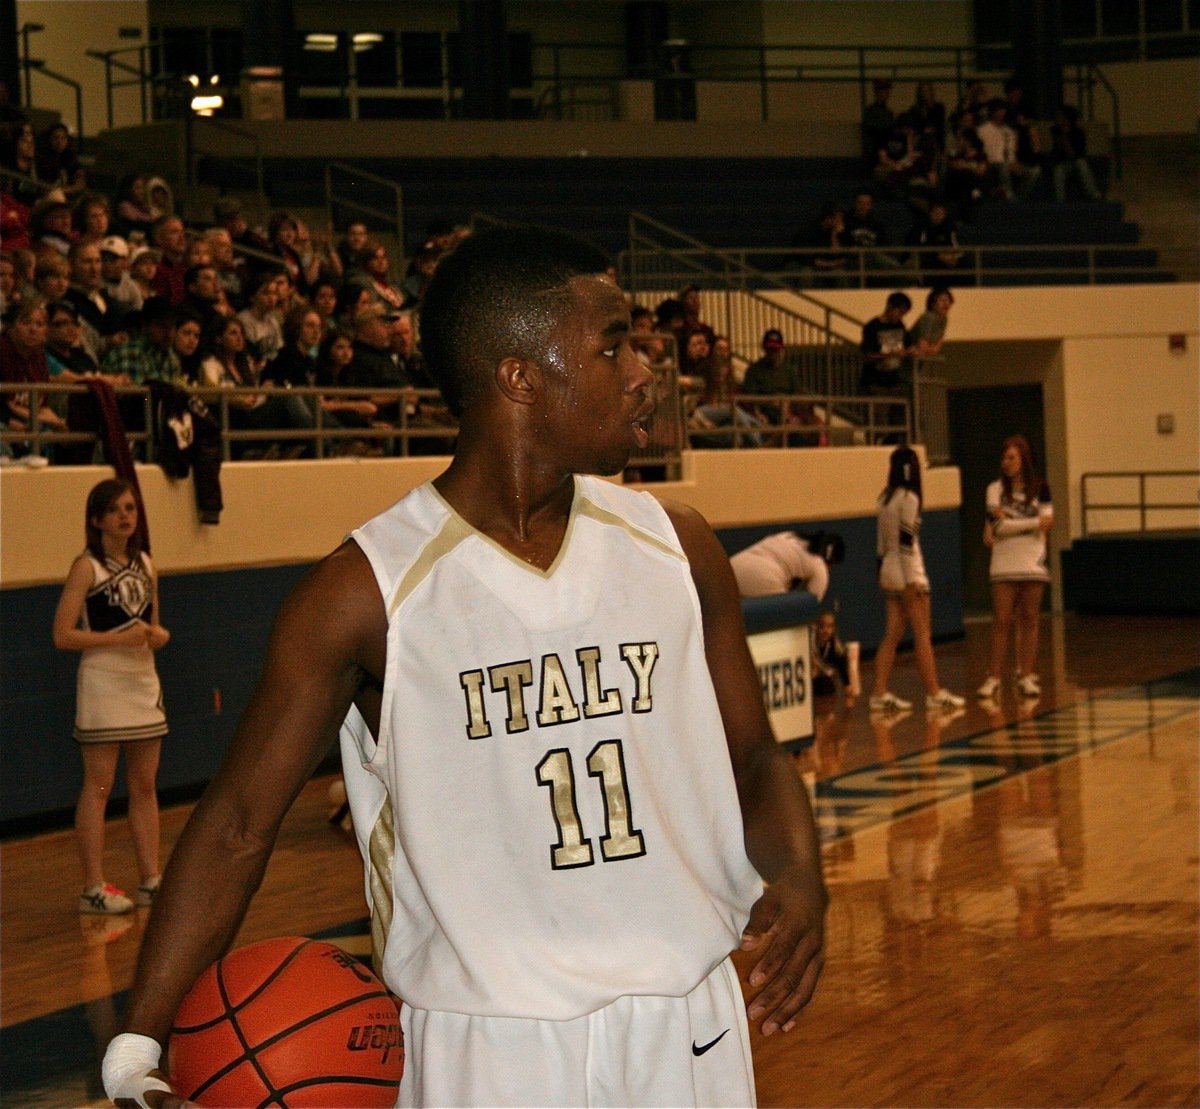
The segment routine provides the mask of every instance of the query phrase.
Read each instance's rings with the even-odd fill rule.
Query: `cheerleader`
[[[1017,684],[1021,697],[1035,698],[1040,696],[1039,678],[1033,670],[1038,646],[1038,619],[1045,587],[1049,580],[1046,537],[1054,521],[1049,488],[1036,474],[1031,448],[1025,436],[1016,435],[1004,440],[1001,457],[1001,477],[989,484],[986,494],[987,517],[982,540],[991,551],[990,576],[994,615],[991,634],[989,674],[976,693],[983,700],[993,700],[999,692],[1011,628],[1016,625]]]
[[[157,580],[153,566],[138,542],[138,509],[129,483],[109,478],[95,486],[89,494],[85,512],[86,550],[73,562],[55,614],[52,636],[57,649],[82,652],[77,679],[75,739],[80,745],[85,777],[74,816],[84,880],[78,911],[87,914],[121,914],[133,910],[135,901],[103,877],[105,811],[120,753],[124,751],[129,794],[129,826],[139,870],[136,904],[150,906],[159,883],[159,819],[156,785],[161,739],[168,731],[153,654],[170,640],[168,631],[159,624]]]
[[[919,458],[910,447],[899,447],[890,454],[887,484],[878,501],[877,552],[880,561],[879,582],[886,603],[886,630],[875,655],[874,688],[868,704],[872,711],[893,712],[911,709],[912,705],[887,689],[898,645],[908,625],[912,626],[915,663],[926,692],[926,708],[950,712],[963,707],[965,700],[939,685],[932,648],[930,590],[919,541],[922,495]]]

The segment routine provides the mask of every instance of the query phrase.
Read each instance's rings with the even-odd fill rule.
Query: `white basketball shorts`
[[[475,1016],[402,1007],[406,1063],[397,1106],[754,1106],[755,1090],[745,1006],[736,971],[728,958],[685,997],[624,996],[597,1011],[566,1022]]]

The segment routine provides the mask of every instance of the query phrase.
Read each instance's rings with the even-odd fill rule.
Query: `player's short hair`
[[[483,396],[485,383],[503,358],[514,357],[537,360],[544,358],[549,337],[563,307],[571,278],[604,273],[611,262],[597,247],[564,232],[537,226],[504,225],[475,232],[442,258],[427,288],[420,313],[421,350],[450,410],[457,417]]]

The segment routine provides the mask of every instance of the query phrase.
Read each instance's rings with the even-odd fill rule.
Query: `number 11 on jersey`
[[[607,862],[642,856],[646,853],[642,833],[634,828],[621,742],[617,739],[599,742],[587,757],[586,764],[590,776],[599,780],[605,812],[606,831],[600,840],[602,859]],[[558,831],[558,842],[551,847],[551,864],[554,869],[567,869],[593,865],[594,858],[591,840],[584,837],[576,799],[575,777],[570,751],[566,749],[552,749],[537,766],[537,782],[550,790],[552,814]]]

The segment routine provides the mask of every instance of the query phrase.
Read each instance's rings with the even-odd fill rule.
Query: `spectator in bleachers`
[[[128,175],[121,180],[117,190],[114,229],[127,238],[139,234],[148,239],[152,231],[154,218],[147,201],[145,176],[137,173]]]
[[[310,290],[309,301],[311,305],[321,316],[322,324],[322,335],[326,334],[334,325],[340,283],[331,277],[321,276]]]
[[[873,194],[867,189],[860,189],[855,194],[852,206],[845,218],[844,236],[848,244],[863,252],[862,263],[866,270],[895,270],[902,264],[895,256],[884,249],[889,243],[888,231],[875,212]]]
[[[220,319],[235,314],[226,300],[215,269],[212,265],[191,265],[185,273],[185,295],[179,306],[195,315],[201,322],[203,335],[207,344],[207,337],[215,334]]]
[[[914,102],[908,113],[913,122],[916,133],[933,144],[935,151],[939,154],[945,149],[946,131],[946,108],[937,98],[933,83],[926,81],[917,83]]]
[[[997,98],[990,101],[988,119],[977,127],[976,131],[989,166],[989,186],[993,194],[1005,200],[1016,199],[1014,177],[1019,174],[1017,159],[1017,134],[1007,121],[1008,103],[1003,99]]]
[[[372,304],[359,311],[356,317],[352,360],[344,372],[345,384],[352,387],[386,390],[398,390],[410,384],[390,357],[391,340],[389,314],[380,304]],[[399,422],[401,398],[394,393],[382,392],[370,397],[377,409],[377,417],[393,424]]]
[[[370,243],[368,229],[363,221],[353,221],[347,227],[344,235],[337,245],[336,252],[342,266],[342,274],[347,277],[366,269],[366,257]]]
[[[301,305],[307,305],[307,300],[299,291],[293,281],[290,273],[286,270],[277,270],[274,275],[276,295],[276,310],[281,320],[293,309]]]
[[[1067,187],[1073,177],[1088,200],[1099,201],[1103,198],[1086,157],[1086,134],[1080,125],[1078,109],[1070,105],[1063,105],[1056,113],[1051,129],[1051,151],[1049,156],[1055,200],[1061,203],[1067,199]]]
[[[118,236],[107,236],[99,242],[101,265],[102,288],[111,309],[116,312],[119,320],[131,312],[140,310],[145,298],[141,289],[129,273],[129,263],[130,249],[125,239]]]
[[[363,308],[375,303],[375,298],[365,279],[351,278],[344,282],[339,291],[333,320],[335,327],[353,336],[357,315]]]
[[[278,300],[274,273],[259,270],[252,278],[248,288],[248,305],[236,315],[242,322],[248,348],[253,356],[261,362],[267,362],[276,355],[283,345],[281,318],[277,310]]]
[[[954,302],[954,298],[950,288],[945,285],[938,285],[931,289],[926,299],[926,310],[918,319],[911,332],[908,340],[916,357],[933,357],[940,356],[942,352],[949,311]]]
[[[6,244],[5,249],[13,261],[15,272],[15,296],[19,299],[27,296],[36,295],[35,277],[38,259],[31,249],[12,246]]]
[[[316,377],[316,360],[322,332],[322,321],[318,312],[310,306],[302,305],[293,308],[284,316],[282,327],[284,345],[276,356],[262,368],[261,380],[279,387],[305,387],[314,384]]]
[[[710,353],[698,368],[703,376],[703,390],[698,403],[689,416],[690,437],[693,445],[701,447],[727,448],[734,446],[734,432],[737,431],[737,446],[762,446],[762,438],[756,429],[760,427],[760,421],[733,402],[738,390],[732,362],[731,347],[727,336],[716,336]]]
[[[30,209],[4,190],[4,185],[9,183],[9,179],[0,177],[0,241],[9,252],[21,249],[27,249],[30,245],[29,229]]]
[[[335,330],[327,333],[321,342],[318,353],[316,382],[320,386],[330,388],[344,387],[348,385],[346,370],[354,358],[353,340],[344,332]],[[320,403],[324,413],[332,414],[343,427],[368,428],[376,421],[377,407],[368,397],[332,397],[320,396]],[[364,453],[363,449],[346,453]]]
[[[898,116],[892,131],[877,152],[877,161],[874,172],[875,181],[892,197],[904,200],[914,207],[925,208],[938,186],[937,151],[930,141],[923,138],[919,140],[912,118],[907,112]]]
[[[828,288],[844,288],[849,286],[849,257],[845,252],[848,242],[845,232],[845,218],[842,206],[828,201],[822,208],[817,220],[797,232],[792,241],[792,248],[807,248],[813,252],[795,256],[795,262],[800,268],[800,282],[807,287]]]
[[[654,313],[645,306],[634,305],[631,309],[630,335],[634,349],[640,361],[645,365],[652,368],[660,366],[664,361],[666,354],[666,344],[664,339],[655,337],[657,334]]]
[[[212,266],[212,256],[211,247],[206,237],[193,231],[188,231],[185,236],[186,244],[184,252],[184,260],[188,269],[197,266]],[[185,273],[185,290],[186,288],[186,271]]]
[[[861,128],[862,134],[864,162],[868,169],[873,169],[877,163],[877,152],[886,141],[892,130],[895,120],[895,114],[888,103],[893,88],[890,80],[880,78],[872,81],[873,102],[864,109]]]
[[[37,176],[41,179],[59,187],[68,200],[75,198],[88,187],[88,178],[79,162],[79,158],[71,138],[71,133],[64,122],[57,122],[48,127],[37,141]]]
[[[918,215],[907,236],[908,244],[916,248],[916,262],[918,270],[924,274],[934,273],[943,284],[950,281],[945,275],[961,269],[964,259],[958,243],[956,223],[944,202],[936,199],[930,206],[928,213]]]
[[[155,296],[146,300],[138,318],[138,330],[129,341],[111,349],[101,364],[101,371],[107,375],[123,375],[136,385],[153,380],[182,383],[183,379],[179,361],[172,346],[176,322],[175,309],[165,297]]]
[[[944,180],[944,197],[956,210],[967,213],[984,198],[988,177],[988,163],[974,127],[963,126],[955,134],[951,148],[948,152]]]
[[[78,237],[82,240],[98,241],[108,235],[111,222],[110,206],[107,197],[97,193],[85,193],[77,200],[73,213],[73,227]]]
[[[676,342],[675,348],[678,357],[682,352],[682,335],[684,327],[685,313],[682,303],[676,297],[668,297],[659,302],[655,309],[656,327],[659,332],[674,335]]]
[[[155,221],[174,214],[174,202],[172,190],[164,178],[156,175],[148,178],[146,182],[146,191],[147,203]]]
[[[203,235],[210,251],[211,262],[216,271],[217,277],[228,303],[236,310],[244,307],[243,291],[249,271],[244,259],[238,257],[234,250],[233,241],[228,230],[223,227],[217,226],[208,228]]]
[[[134,248],[130,253],[129,274],[141,293],[144,301],[154,295],[154,280],[161,258],[161,252],[156,248],[145,245]]]
[[[761,343],[763,355],[748,367],[740,389],[741,394],[760,396],[783,396],[796,395],[803,392],[797,367],[786,359],[786,347],[781,330],[771,328],[764,332]],[[761,426],[781,427],[796,420],[789,420],[789,408],[778,403],[759,403],[753,414]],[[780,432],[763,432],[761,441],[783,445],[784,437]]]
[[[678,359],[681,386],[688,388],[702,388],[704,381],[704,365],[711,353],[711,347],[708,335],[705,331],[685,331]]]
[[[220,197],[214,203],[213,207],[215,224],[228,232],[235,247],[241,247],[265,253],[271,253],[271,245],[264,237],[250,227],[245,218],[244,206],[236,197]],[[256,258],[248,263],[249,269],[253,271],[267,265],[261,260]]]
[[[182,301],[186,291],[185,278],[188,265],[186,259],[187,240],[185,228],[181,219],[172,215],[166,215],[156,220],[153,226],[152,243],[161,254],[152,284],[155,295],[165,297],[171,305],[177,305]]]
[[[56,253],[65,258],[76,237],[73,226],[71,208],[66,202],[51,195],[34,205],[30,217],[29,226],[32,249],[40,256],[49,253]]]
[[[307,261],[302,258],[297,246],[299,230],[298,222],[289,212],[281,211],[273,214],[268,225],[268,235],[272,252],[278,256],[297,289],[303,294],[318,274],[320,269],[319,260],[310,252]]]
[[[443,252],[438,246],[428,243],[419,248],[412,259],[402,287],[404,297],[402,308],[415,308],[423,301],[425,290],[437,267]]]
[[[369,286],[377,302],[387,311],[398,311],[405,303],[404,291],[393,286],[390,280],[390,261],[386,247],[379,243],[374,243],[367,249],[365,274],[370,282]]]
[[[904,394],[905,388],[901,375],[905,362],[912,355],[904,322],[912,307],[911,299],[903,291],[895,291],[888,296],[883,313],[864,324],[861,337],[862,371],[860,381],[863,393],[870,396],[895,396]]]
[[[691,282],[679,291],[678,298],[683,307],[684,315],[683,331],[689,333],[699,331],[704,333],[711,348],[716,333],[712,327],[701,319],[701,310],[702,302],[700,285]]]
[[[213,352],[200,363],[200,382],[207,386],[233,390],[227,397],[230,426],[236,430],[308,430],[316,424],[304,398],[286,389],[266,387],[261,390],[254,389],[260,382],[256,361],[249,352],[241,319],[235,316],[223,320],[213,343]],[[307,441],[290,441],[285,448],[276,443],[266,448],[267,456],[278,457],[281,453],[295,458],[311,451]],[[238,457],[261,450],[257,443],[245,449],[239,444]]]
[[[5,168],[22,175],[25,179],[5,177],[0,180],[0,187],[15,201],[29,211],[45,195],[46,189],[37,172],[35,150],[35,139],[32,125],[25,119],[13,124],[11,131],[5,138],[3,151],[0,155],[0,163]]]
[[[416,331],[412,312],[403,310],[392,315],[389,324],[389,353],[394,365],[401,376],[408,384],[420,387],[436,387],[427,375],[420,355],[416,350]]]
[[[45,349],[47,338],[47,314],[44,301],[37,296],[23,301],[11,311],[0,334],[0,383],[49,384],[50,376]],[[67,430],[66,420],[56,411],[49,397],[39,397],[36,413],[33,409],[33,397],[27,393],[0,393],[0,417],[9,429],[15,431],[31,431],[36,424],[48,430]]]
[[[204,323],[196,312],[184,302],[176,308],[176,321],[172,339],[172,348],[179,362],[180,371],[187,383],[196,384],[200,379],[200,366],[205,353],[202,349],[202,338],[204,334]]]
[[[47,339],[45,348],[48,367],[52,381],[69,383],[80,381],[99,373],[97,363],[82,342],[82,327],[76,307],[73,303],[64,300],[47,304]]]
[[[66,258],[56,253],[50,253],[37,258],[34,274],[34,292],[48,304],[65,298],[70,286],[71,268]]]
[[[20,301],[20,293],[15,260],[6,249],[0,255],[0,318]]]
[[[64,298],[74,306],[81,320],[83,344],[96,362],[100,363],[111,348],[129,340],[128,334],[121,330],[121,313],[110,305],[104,291],[100,245],[95,242],[80,241],[72,245],[69,257],[71,272],[71,284]]]

